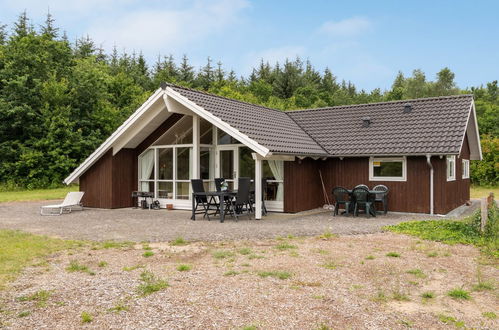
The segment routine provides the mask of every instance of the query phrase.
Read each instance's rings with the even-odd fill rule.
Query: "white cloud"
[[[108,18],[102,17],[92,23],[92,27],[87,31],[97,43],[101,43],[108,49],[115,44],[119,47],[125,47],[129,49],[140,49],[147,53],[148,51],[156,52],[161,49],[170,49],[191,44],[215,33],[223,31],[239,21],[241,12],[250,5],[246,0],[217,0],[215,1],[197,1],[187,8],[167,9],[158,8],[154,9],[132,11],[114,18]]]
[[[327,21],[320,27],[318,31],[325,34],[335,37],[349,37],[356,36],[363,33],[368,31],[371,27],[371,22],[367,18],[359,17],[350,18],[338,21]]]

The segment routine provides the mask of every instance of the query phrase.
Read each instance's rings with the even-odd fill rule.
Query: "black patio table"
[[[370,190],[368,190],[370,199],[374,200],[375,196],[375,195],[380,193],[380,191]],[[376,211],[374,203],[372,203],[371,213],[375,218],[376,216]],[[353,196],[352,194],[354,189],[347,189],[348,193],[349,194],[352,201],[355,201],[353,200]],[[350,203],[350,209],[352,209],[348,211],[351,211],[353,214],[354,203]]]
[[[218,205],[220,212],[220,222],[224,222],[225,213],[226,207],[226,199],[230,199],[237,194],[237,190],[232,191],[226,190],[228,191],[215,191],[201,192],[197,192],[193,193],[192,200],[192,213],[191,220],[195,220],[195,203],[196,197],[204,196],[208,199],[216,200],[215,197],[218,197]]]

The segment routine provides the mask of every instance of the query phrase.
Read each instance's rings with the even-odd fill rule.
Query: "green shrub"
[[[92,322],[93,318],[94,317],[90,314],[86,312],[82,312],[81,315],[81,319],[82,323],[88,323]]]
[[[161,290],[168,287],[169,285],[167,281],[160,279],[159,279],[152,273],[148,271],[145,271],[141,273],[140,277],[142,282],[137,289],[139,293],[143,296],[145,296]]]
[[[455,299],[460,299],[467,300],[471,299],[471,297],[469,293],[465,290],[460,288],[456,288],[448,292],[447,295]]]

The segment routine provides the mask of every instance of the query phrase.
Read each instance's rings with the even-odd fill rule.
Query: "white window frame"
[[[456,179],[456,156],[454,155],[447,155],[446,158],[446,173],[447,181],[455,181]],[[449,172],[450,166],[449,168],[451,162],[452,163],[453,169],[453,171],[452,176]]]
[[[369,164],[369,181],[394,181],[405,182],[407,177],[407,160],[405,155],[401,157],[370,157]],[[402,162],[402,177],[378,177],[374,176],[374,162],[384,162],[382,161],[389,162]]]
[[[470,177],[470,169],[469,164],[470,166],[470,161],[467,159],[462,159],[462,179],[469,179]]]

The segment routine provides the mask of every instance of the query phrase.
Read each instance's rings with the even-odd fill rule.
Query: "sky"
[[[119,51],[142,52],[151,65],[159,55],[173,55],[178,61],[185,53],[196,68],[205,65],[208,55],[216,62],[221,61],[227,70],[233,69],[239,75],[247,75],[263,59],[272,63],[299,56],[310,61],[319,70],[329,67],[338,78],[348,80],[365,90],[390,88],[396,74],[400,70],[407,76],[415,69],[422,69],[429,79],[434,79],[437,72],[447,66],[455,73],[458,86],[462,88],[481,85],[499,78],[499,1],[422,0],[416,1],[341,1],[218,0],[0,0],[0,23],[11,26],[21,12],[26,10],[36,27],[42,24],[48,10],[55,17],[56,23],[73,40],[86,34],[109,53],[115,45]]]

